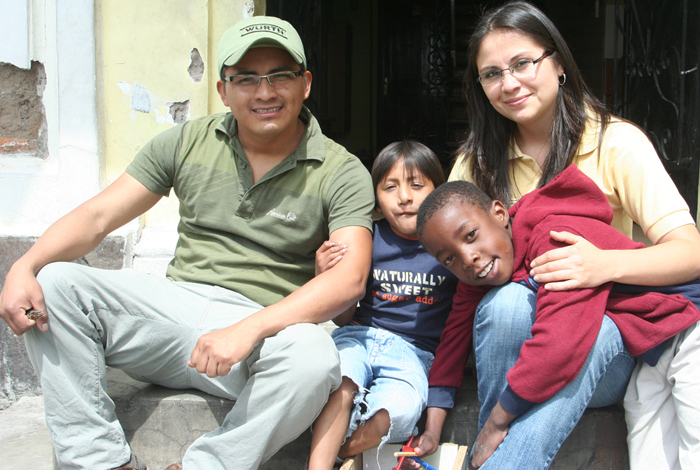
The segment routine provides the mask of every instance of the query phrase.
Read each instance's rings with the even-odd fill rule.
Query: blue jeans
[[[388,410],[391,421],[391,427],[383,442],[402,442],[417,433],[416,424],[427,404],[428,386],[428,374],[434,358],[433,354],[416,347],[390,331],[376,328],[356,325],[349,325],[335,330],[332,335],[340,356],[342,376],[350,378],[358,387],[346,437],[350,436],[355,430],[382,409]]]
[[[631,357],[623,343],[620,333],[615,324],[606,315],[603,322],[595,344],[577,378],[548,400],[535,406],[512,423],[507,436],[494,453],[481,468],[485,470],[492,469],[547,469],[566,438],[571,432],[587,407],[599,407],[612,405],[623,398],[629,378],[635,366],[635,359]],[[507,385],[506,374],[516,362],[523,342],[531,337],[531,330],[534,323],[536,293],[521,284],[510,283],[488,292],[477,308],[474,325],[474,340],[478,381],[478,392],[481,405],[479,420],[479,431],[483,427],[490,413]]]

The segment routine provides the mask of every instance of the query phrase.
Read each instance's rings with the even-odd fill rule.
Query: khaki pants
[[[179,283],[129,270],[107,271],[66,263],[56,263],[44,267],[38,277],[44,291],[49,318],[49,330],[44,334],[35,328],[25,334],[28,353],[42,384],[47,422],[61,468],[101,470],[120,466],[129,460],[131,451],[114,411],[114,404],[105,391],[105,365],[116,367],[138,379],[177,389],[195,388],[220,397],[237,400],[222,426],[195,440],[183,458],[184,470],[254,469],[306,429],[320,412],[329,395],[340,383],[338,355],[330,336],[315,324],[298,324],[258,343],[248,359],[236,365],[227,376],[211,379],[186,365],[194,346],[201,334],[228,326],[260,310],[261,306],[234,292],[219,287],[190,283]]]
[[[624,401],[628,433],[628,442],[631,470],[700,469],[700,328],[695,324],[674,337],[654,368],[640,361],[632,375]]]

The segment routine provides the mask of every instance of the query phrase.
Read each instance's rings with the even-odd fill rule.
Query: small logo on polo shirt
[[[255,25],[252,25],[241,29],[240,31],[241,37],[243,37],[253,33],[260,32],[268,32],[276,34],[281,37],[287,39],[287,34],[286,30],[278,26],[270,24],[259,24]]]
[[[267,214],[267,215],[283,220],[290,221],[294,221],[298,218],[296,214],[292,212],[288,212],[287,215],[286,215],[276,212],[275,207],[275,209],[271,209]]]

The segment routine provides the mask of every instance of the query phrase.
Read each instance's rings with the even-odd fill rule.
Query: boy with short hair
[[[551,231],[565,231],[581,236],[601,249],[635,249],[644,245],[632,241],[611,227],[612,210],[604,195],[594,182],[572,165],[547,185],[525,196],[508,211],[500,201],[492,201],[475,186],[465,182],[451,182],[432,193],[421,206],[418,218],[418,234],[424,247],[461,280],[429,378],[431,389],[455,392],[462,382],[464,364],[471,348],[473,318],[477,305],[490,288],[510,281],[521,282],[537,292],[537,310],[531,338],[524,343],[519,359],[507,375],[508,386],[501,396],[475,443],[475,454],[486,448],[487,459],[505,437],[511,422],[537,404],[546,401],[577,377],[596,338],[605,315],[615,322],[630,353],[644,360],[637,370],[655,366],[662,354],[697,354],[698,343],[695,325],[700,317],[696,304],[700,302],[700,281],[666,287],[647,287],[608,283],[595,288],[554,292],[539,286],[529,275],[530,262],[539,255],[561,245],[550,237]],[[700,406],[692,405],[683,409],[676,409],[673,417],[683,432],[699,437]],[[640,409],[627,417],[630,434],[645,433],[654,426],[650,424],[639,425],[644,412]],[[439,436],[440,429],[426,427],[426,435]],[[433,443],[424,443],[421,450],[431,454]],[[686,374],[693,374],[692,368],[685,367]],[[630,440],[630,451],[636,445]],[[676,435],[675,448],[680,448]]]

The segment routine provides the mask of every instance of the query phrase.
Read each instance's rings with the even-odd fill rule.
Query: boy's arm
[[[332,319],[333,323],[338,326],[343,326],[348,324],[352,321],[355,312],[357,308],[357,302],[355,302],[346,310]]]
[[[471,286],[460,281],[457,285],[457,290],[453,297],[452,309],[446,321],[429,375],[429,391],[428,406],[437,406],[443,408],[452,408],[453,404],[451,400],[445,402],[444,398],[440,399],[441,394],[437,388],[453,388],[455,392],[461,385],[464,375],[464,368],[472,348],[474,314],[479,303],[491,287],[483,287]]]
[[[610,283],[593,289],[583,289],[564,292],[551,292],[539,286],[536,305],[536,319],[532,329],[532,337],[523,344],[517,361],[507,374],[508,387],[501,396],[501,403],[507,411],[519,415],[525,412],[536,403],[544,402],[565,386],[576,378],[597,338],[605,311],[610,287]]]
[[[597,337],[605,310],[610,283],[595,289],[583,289],[564,292],[552,292],[540,287],[537,294],[536,320],[532,330],[532,337],[523,344],[517,361],[507,374],[508,386],[491,412],[475,443],[472,464],[473,468],[479,468],[492,454],[506,436],[512,421],[538,403],[544,402],[577,377]]]
[[[319,248],[316,252],[315,271],[316,276],[330,269],[341,261],[343,256],[347,251],[347,246],[343,245],[327,240]],[[333,321],[337,326],[343,326],[349,323],[353,317],[357,307],[357,302],[346,310],[334,318]]]
[[[315,261],[315,275],[317,276],[336,265],[340,261],[347,250],[347,246],[345,245],[338,244],[327,239],[316,252]]]
[[[426,427],[424,432],[418,439],[419,455],[430,455],[436,451],[445,418],[449,409],[454,406],[454,396],[461,385],[464,375],[464,368],[472,347],[472,333],[475,309],[489,288],[470,286],[460,281],[453,299],[452,309],[449,315],[438,346],[429,376],[429,390]],[[417,468],[410,465],[405,463],[405,468]]]
[[[155,205],[161,197],[149,190],[128,173],[124,174],[97,195],[85,202],[50,226],[25,255],[15,262],[8,273],[0,297],[0,315],[16,334],[22,334],[34,326],[35,321],[27,318],[24,313],[28,309],[45,310],[43,293],[35,275],[47,264],[58,261],[72,261],[85,255],[93,249],[112,231],[137,217]],[[40,330],[46,331],[47,315],[35,320]]]
[[[438,448],[442,429],[447,415],[448,410],[443,408],[433,407],[427,408],[427,416],[425,429],[422,435],[419,436],[414,447],[417,457],[421,457],[426,455],[430,455],[436,452]],[[402,468],[418,470],[422,468],[418,463],[410,459],[406,459],[403,464]]]

